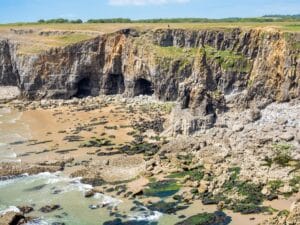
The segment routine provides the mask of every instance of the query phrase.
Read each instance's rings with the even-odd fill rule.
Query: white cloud
[[[109,0],[109,4],[112,5],[120,6],[127,5],[137,5],[135,6],[144,5],[161,5],[171,3],[186,3],[190,1],[191,0]]]

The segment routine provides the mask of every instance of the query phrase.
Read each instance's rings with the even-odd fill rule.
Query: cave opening
[[[79,98],[84,98],[90,96],[91,96],[91,88],[92,90],[91,84],[91,80],[88,78],[84,78],[80,80],[77,85],[77,91],[75,95],[73,96]]]
[[[104,90],[105,88],[106,92],[105,94],[110,95],[121,94],[125,91],[124,78],[123,74],[109,74],[106,80],[104,86]]]
[[[145,79],[140,78],[142,79],[138,79],[135,81],[134,90],[134,94],[135,96],[144,95],[148,95],[150,96],[154,94],[154,91],[153,86],[151,82]]]

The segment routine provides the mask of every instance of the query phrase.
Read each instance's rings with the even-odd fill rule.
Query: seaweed
[[[203,167],[202,166],[191,170],[188,170],[180,172],[173,173],[168,176],[168,178],[184,178],[186,176],[190,176],[190,179],[193,181],[199,181],[203,179],[204,175]]]
[[[186,219],[183,221],[177,223],[174,225],[228,225],[232,221],[231,217],[228,216],[223,212],[218,211],[214,213],[206,213],[208,212],[198,214],[190,217]]]
[[[149,204],[148,206],[147,204],[147,208],[153,211],[157,211],[166,214],[174,214],[178,211],[180,211],[188,208],[188,206],[181,205],[180,206],[178,202],[170,202],[160,201],[158,202]]]
[[[169,180],[157,181],[155,183],[155,181],[149,184],[148,184],[147,188],[144,189],[144,194],[147,196],[153,196],[163,198],[171,196],[178,192],[180,188],[180,186],[176,180],[170,179]]]

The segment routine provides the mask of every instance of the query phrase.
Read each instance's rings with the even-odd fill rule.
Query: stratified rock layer
[[[161,29],[142,32],[130,29],[126,29],[112,34],[105,35],[62,48],[56,48],[34,56],[18,54],[17,44],[6,40],[0,41],[0,85],[18,85],[21,89],[23,96],[30,99],[53,98],[59,98],[68,99],[74,97],[120,94],[130,97],[141,95],[154,95],[159,99],[165,101],[178,101],[179,105],[174,115],[178,124],[173,128],[172,132],[188,134],[203,127],[211,127],[217,114],[225,111],[229,107],[250,107],[253,103],[260,108],[273,101],[286,101],[300,96],[300,50],[299,46],[300,34],[296,33],[283,33],[273,30],[254,29],[245,31],[240,29],[221,30],[201,30]],[[179,122],[178,118],[184,118]]]

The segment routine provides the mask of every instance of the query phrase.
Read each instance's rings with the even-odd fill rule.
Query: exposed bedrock
[[[13,55],[15,51],[14,46],[9,44],[10,43],[6,40],[1,41],[0,39],[0,85],[12,85],[16,86],[18,84],[19,80],[18,72],[15,66],[14,62]]]
[[[300,34],[294,33],[283,33],[273,30],[254,29],[245,31],[240,29],[200,30],[162,29],[141,32],[127,29],[111,34],[105,35],[62,48],[57,48],[35,55],[17,55],[17,44],[6,40],[0,41],[0,85],[18,85],[22,92],[23,97],[30,99],[53,98],[60,98],[67,99],[75,97],[122,94],[129,97],[140,95],[154,95],[162,101],[177,101],[178,105],[173,113],[177,123],[172,132],[189,134],[202,128],[210,128],[214,123],[216,116],[231,107],[240,108],[250,107],[254,105],[259,108],[273,101],[287,101],[294,98],[299,98],[300,92]]]

